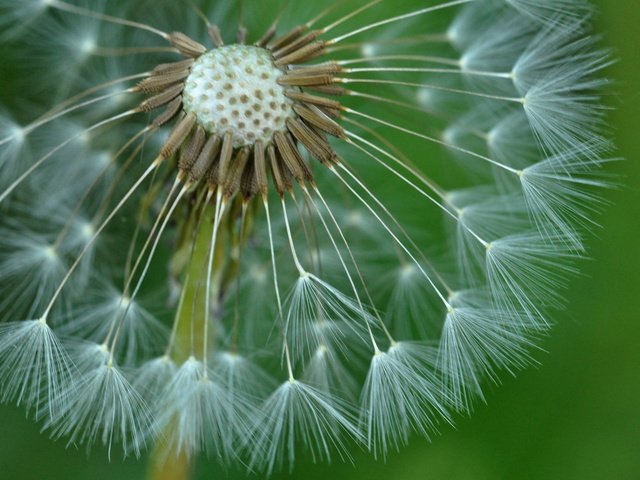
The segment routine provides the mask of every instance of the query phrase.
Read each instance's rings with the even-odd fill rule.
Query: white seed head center
[[[273,64],[270,54],[264,49],[252,46],[238,45],[231,45],[212,50],[199,57],[192,66],[191,71],[186,81],[183,96],[184,111],[195,114],[199,124],[210,134],[222,136],[230,131],[233,135],[233,143],[235,148],[252,145],[259,140],[266,144],[271,142],[274,132],[287,130],[286,120],[295,116],[292,100],[285,96],[285,89],[276,82],[284,73]]]

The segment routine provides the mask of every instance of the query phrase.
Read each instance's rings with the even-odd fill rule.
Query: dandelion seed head
[[[414,433],[430,439],[451,420],[451,411],[470,412],[488,384],[529,365],[537,337],[549,331],[553,310],[564,306],[562,291],[585,251],[584,239],[595,230],[608,178],[602,173],[610,149],[600,97],[608,84],[599,75],[611,60],[591,32],[586,3],[576,0],[441,0],[384,10],[380,2],[337,2],[325,10],[291,1],[280,18],[271,2],[249,2],[239,23],[235,3],[188,2],[190,9],[160,1],[150,18],[143,2],[69,0],[0,1],[0,36],[23,48],[6,50],[28,61],[31,88],[16,94],[29,109],[8,109],[0,117],[0,401],[20,403],[45,422],[46,430],[75,444],[118,446],[137,456],[154,442],[162,460],[208,455],[225,464],[238,462],[268,474],[307,454],[313,461],[347,460],[358,443],[380,458],[408,443]]]

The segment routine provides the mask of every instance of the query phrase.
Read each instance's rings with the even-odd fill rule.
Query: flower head
[[[608,185],[600,170],[610,143],[602,131],[601,90],[607,83],[597,76],[609,61],[589,33],[587,3],[577,0],[404,0],[385,10],[383,1],[344,1],[304,13],[303,2],[271,12],[259,1],[238,12],[223,2],[153,2],[159,18],[150,20],[144,2],[63,0],[0,2],[0,34],[20,51],[39,49],[28,69],[7,73],[30,76],[31,87],[18,93],[34,107],[22,110],[12,102],[0,111],[0,316],[0,399],[26,405],[57,436],[75,443],[119,445],[137,456],[146,445],[158,442],[167,458],[193,458],[200,453],[270,472],[304,451],[314,460],[349,459],[352,446],[362,444],[377,457],[404,445],[414,432],[428,438],[451,419],[451,411],[469,411],[487,383],[527,365],[537,337],[551,326],[550,309],[562,305],[562,291],[601,205],[599,191]]]

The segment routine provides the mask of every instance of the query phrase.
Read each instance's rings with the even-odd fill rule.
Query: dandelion
[[[137,456],[154,444],[155,471],[168,461],[190,466],[200,454],[269,474],[307,454],[313,461],[350,460],[352,449],[363,447],[379,458],[404,446],[414,433],[430,439],[459,412],[469,413],[487,385],[528,365],[538,337],[553,325],[552,311],[563,306],[562,290],[577,268],[574,261],[585,254],[583,240],[594,230],[608,179],[600,172],[611,145],[603,131],[602,80],[598,74],[610,61],[589,30],[590,5],[579,0],[402,0],[385,9],[385,2],[346,0],[323,6],[291,2],[226,3],[157,1],[150,16],[147,2],[60,0],[0,1],[0,37],[8,44],[4,76],[20,88],[0,111],[0,400],[25,406],[53,437],[89,447],[96,443]]]

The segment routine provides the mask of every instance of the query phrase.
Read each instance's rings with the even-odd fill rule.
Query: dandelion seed
[[[119,343],[116,350],[124,365],[135,365],[140,357],[147,359],[161,352],[158,346],[164,344],[168,335],[168,328],[136,302],[109,286],[104,285],[101,292],[88,293],[87,298],[79,302],[73,312],[73,319],[60,326],[60,332],[66,336],[75,336],[99,342],[108,336],[112,319],[123,317]]]
[[[476,395],[482,397],[481,383],[484,378],[495,379],[495,369],[505,369],[511,371],[515,368],[521,368],[528,363],[527,349],[531,344],[514,318],[503,318],[503,314],[496,310],[476,308],[465,306],[457,306],[449,312],[444,324],[441,342],[439,362],[449,385],[451,398],[456,408],[469,411],[472,397]]]
[[[3,39],[10,38],[19,34],[28,24],[32,22],[41,14],[46,10],[49,4],[49,0],[26,0],[17,4],[8,0],[3,0],[0,4],[0,29]]]
[[[411,432],[416,431],[428,438],[433,432],[438,421],[446,412],[440,402],[434,395],[434,385],[411,366],[416,364],[407,363],[405,355],[380,352],[373,357],[367,378],[362,391],[361,406],[361,423],[366,432],[367,446],[376,456],[385,456],[390,449],[398,450],[400,446],[407,443]],[[409,358],[415,356],[410,354]]]
[[[214,370],[222,380],[228,391],[231,398],[239,398],[249,402],[252,405],[256,405],[270,393],[275,386],[274,380],[253,361],[236,353],[230,352],[221,352],[216,357],[214,361]]]
[[[562,298],[560,290],[564,287],[566,274],[576,273],[572,261],[576,256],[566,245],[566,240],[559,236],[551,240],[543,239],[538,233],[514,235],[502,238],[490,244],[486,256],[488,281],[498,307],[508,314],[522,312],[530,321],[533,328],[543,327],[546,321],[542,311],[551,304],[557,308],[562,307]],[[549,250],[549,245],[554,245],[553,251]]]
[[[20,405],[24,404],[28,410],[34,410],[36,418],[56,414],[63,408],[67,401],[63,393],[70,385],[75,372],[72,362],[47,324],[39,319],[15,323],[0,324],[0,359],[2,366],[0,378],[3,402],[15,402]]]
[[[177,367],[169,357],[163,356],[145,362],[139,369],[132,383],[133,387],[140,393],[151,409],[158,408],[158,402],[160,402],[162,394],[176,373]]]
[[[589,4],[581,0],[506,0],[507,3],[538,20],[542,21],[555,18],[559,15],[570,17],[579,17],[584,15],[588,15],[591,8]]]
[[[248,428],[246,414],[243,410],[242,399],[232,397],[220,380],[207,371],[202,363],[194,359],[188,359],[179,369],[168,385],[158,406],[157,421],[157,430],[162,432],[175,423],[171,434],[165,441],[169,443],[169,451],[179,454],[183,453],[190,456],[202,451],[212,453],[223,459],[233,458],[234,445],[238,437],[245,438],[244,429]]]
[[[306,357],[319,346],[329,344],[341,350],[346,348],[345,344],[347,335],[361,335],[364,326],[371,321],[367,313],[360,310],[356,302],[312,274],[305,274],[299,278],[294,290],[291,294],[290,303],[285,322],[285,334],[295,347],[294,356]]]
[[[295,380],[283,383],[263,404],[252,443],[251,466],[260,467],[270,473],[277,466],[282,466],[285,456],[291,466],[295,458],[295,446],[297,441],[301,440],[306,449],[310,451],[314,461],[330,460],[332,452],[337,451],[338,455],[344,459],[349,457],[345,442],[345,436],[360,439],[361,433],[356,429],[354,419],[343,403],[314,388]]]
[[[7,318],[19,316],[32,317],[38,314],[37,310],[42,308],[46,304],[65,274],[66,260],[63,250],[46,235],[39,234],[25,229],[17,230],[15,225],[8,224],[3,230],[2,242],[4,255],[0,256],[0,278],[2,282],[3,298],[0,302],[2,312]],[[16,293],[9,295],[9,286]]]
[[[605,176],[598,172],[599,164],[605,161],[591,162],[587,163],[569,152],[564,155],[557,155],[541,161],[524,169],[520,178],[524,196],[530,208],[530,212],[541,232],[550,239],[556,237],[565,238],[570,246],[578,250],[582,249],[582,240],[575,230],[575,225],[580,225],[586,231],[593,230],[597,225],[592,218],[593,213],[597,213],[603,206],[597,191],[611,186]]]
[[[97,441],[108,447],[110,455],[113,443],[121,444],[125,454],[132,453],[138,458],[145,445],[145,440],[152,426],[151,416],[144,401],[114,364],[107,351],[101,361],[97,359],[98,365],[94,368],[88,368],[80,377],[69,383],[68,389],[63,394],[65,407],[53,413],[48,423],[54,437],[68,436],[68,444],[79,443],[92,444]]]

